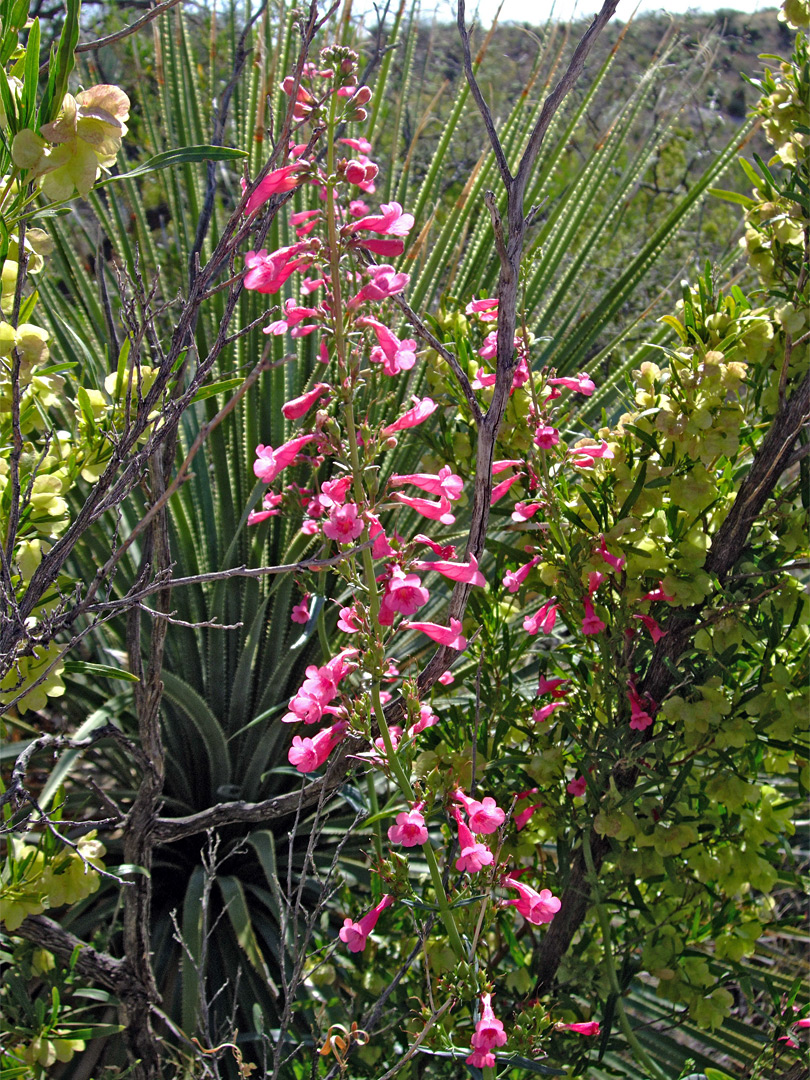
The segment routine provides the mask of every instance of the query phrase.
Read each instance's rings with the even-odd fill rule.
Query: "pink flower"
[[[382,234],[398,236],[404,236],[409,233],[415,222],[414,216],[408,213],[404,213],[400,204],[396,202],[381,205],[381,213],[377,215],[370,215],[353,222],[348,231],[355,232],[362,229]]]
[[[484,369],[479,367],[475,377],[471,384],[473,389],[480,389],[495,385],[497,377],[496,372],[488,373]],[[494,355],[494,346],[496,339],[494,332],[491,336],[493,340],[493,350],[492,355]]]
[[[317,383],[311,390],[296,398],[289,401],[283,405],[281,411],[285,418],[289,420],[297,419],[306,414],[315,403],[329,388],[327,384]]]
[[[385,558],[394,554],[394,550],[389,542],[386,534],[378,518],[374,515],[370,513],[367,515],[369,524],[369,536],[373,540],[372,551],[372,557],[375,559]]]
[[[306,624],[309,620],[309,610],[308,606],[310,597],[307,593],[299,603],[293,607],[291,615],[291,621],[301,624]]]
[[[247,521],[248,525],[256,524],[280,513],[280,505],[283,500],[283,494],[274,495],[271,491],[264,495],[262,502],[263,509],[260,511],[250,511]]]
[[[502,1022],[496,1018],[491,1005],[492,994],[485,993],[481,995],[480,1001],[481,1005],[481,1012],[471,1042],[474,1051],[481,1052],[489,1051],[496,1047],[503,1046],[507,1041],[507,1036],[504,1030]]]
[[[390,486],[397,487],[407,484],[411,484],[431,494],[439,496],[443,495],[452,501],[459,500],[463,490],[463,479],[452,472],[451,466],[447,465],[441,468],[437,474],[428,474],[422,473],[414,474],[392,475],[389,480]]]
[[[588,578],[588,587],[589,597],[592,598],[605,579],[604,575],[598,571],[590,571]]]
[[[528,921],[535,925],[539,925],[551,922],[555,914],[560,910],[561,901],[546,888],[538,892],[529,886],[511,877],[507,877],[503,882],[504,886],[518,891],[519,899],[506,902],[515,906],[521,915]]]
[[[592,468],[595,459],[600,458],[611,459],[615,456],[605,441],[602,441],[599,446],[578,446],[573,448],[573,455],[572,463],[575,467],[586,468]]]
[[[539,708],[534,709],[532,713],[532,720],[537,723],[545,722],[553,713],[556,709],[564,706],[567,703],[563,701],[555,701]]]
[[[351,475],[346,475],[324,482],[321,486],[321,493],[319,497],[319,501],[320,505],[326,508],[343,504],[347,494],[353,483],[353,479]]]
[[[417,426],[425,421],[438,407],[434,401],[428,397],[421,399],[413,397],[414,406],[393,423],[382,429],[382,434],[386,436]]]
[[[555,625],[559,605],[554,602],[554,597],[542,605],[535,615],[525,617],[523,623],[524,630],[532,636],[540,632],[546,634],[551,634]]]
[[[298,186],[304,178],[300,173],[302,163],[300,161],[269,172],[260,182],[248,198],[245,208],[245,214],[250,215],[267,201],[272,195],[287,192]],[[243,191],[247,187],[243,182]]]
[[[633,682],[631,680],[628,684],[628,693],[631,709],[630,729],[642,731],[653,724],[653,717],[645,710],[644,703]]]
[[[503,579],[503,584],[510,593],[516,593],[531,571],[541,560],[541,556],[536,556],[516,571],[507,571]]]
[[[371,350],[369,359],[373,362],[381,362],[385,373],[390,376],[394,376],[413,367],[416,359],[416,342],[412,339],[399,340],[393,332],[381,322],[369,316],[364,316],[356,320],[357,325],[367,326],[373,330],[378,340],[378,346]]]
[[[318,207],[317,209],[295,212],[290,215],[290,222],[295,228],[297,236],[302,237],[311,232],[318,224],[318,218],[322,211]]]
[[[455,547],[452,545],[442,545],[423,534],[417,534],[414,538],[414,543],[423,544],[430,547],[432,551],[443,559],[452,559],[455,555]]]
[[[362,628],[356,608],[353,605],[349,607],[342,607],[340,610],[340,617],[336,626],[345,633],[354,633],[359,632]]]
[[[348,947],[351,952],[356,953],[364,950],[368,936],[374,929],[382,912],[394,903],[394,898],[389,895],[385,895],[378,904],[369,911],[359,922],[354,922],[347,917],[344,921],[344,925],[339,932],[339,937]]]
[[[596,389],[595,385],[588,374],[581,374],[575,377],[566,377],[547,379],[548,385],[557,386],[562,386],[580,393],[586,396],[590,396]]]
[[[337,141],[340,143],[350,147],[359,153],[366,154],[370,153],[372,149],[371,143],[363,137],[356,138],[342,138]]]
[[[549,425],[540,425],[536,430],[534,440],[535,444],[542,449],[550,448],[559,443],[559,433],[557,429]]]
[[[528,823],[536,811],[542,807],[542,803],[528,805],[525,809],[514,815],[514,820],[517,832],[522,830]]]
[[[248,251],[245,256],[245,265],[248,271],[244,279],[245,289],[267,294],[278,292],[294,271],[308,265],[313,250],[312,241],[301,241],[290,246],[281,248],[268,256],[266,248],[259,251]],[[297,257],[302,253],[307,253],[302,257]]]
[[[649,615],[637,614],[632,617],[641,621],[649,632],[655,644],[664,636],[668,633],[662,630],[654,618]]]
[[[587,1022],[580,1022],[561,1025],[564,1030],[569,1030],[582,1035],[589,1036],[595,1036],[600,1034],[600,1025],[598,1021],[591,1021]]]
[[[481,1068],[493,1068],[496,1064],[496,1056],[492,1053],[488,1051],[474,1049],[465,1061],[469,1064]]]
[[[434,726],[438,723],[439,719],[428,704],[424,704],[420,706],[420,718],[408,731],[409,738],[412,738],[428,728]]]
[[[346,503],[345,505],[334,507],[331,511],[328,519],[323,526],[324,535],[341,543],[349,543],[359,537],[363,533],[364,525],[362,518],[358,516],[356,503]]]
[[[440,677],[439,675],[438,681],[440,684],[445,686],[453,684],[455,680],[454,677],[450,671],[446,671]]]
[[[299,325],[307,318],[320,318],[321,314],[318,309],[298,306],[294,299],[288,299],[283,306],[283,317],[271,323],[263,329],[263,333],[279,336],[289,330],[294,338],[308,335],[318,329],[318,324],[306,325]]]
[[[586,635],[594,635],[606,630],[606,625],[596,614],[592,603],[590,597],[586,597],[583,602],[585,611],[585,616],[582,621],[582,632]]]
[[[430,622],[407,622],[402,624],[403,628],[411,628],[422,632],[439,644],[463,652],[467,647],[467,639],[461,634],[462,624],[458,619],[451,618],[449,628]]]
[[[479,569],[476,557],[471,553],[466,563],[441,560],[435,561],[414,561],[413,566],[417,569],[424,571],[433,570],[454,581],[481,586],[486,584],[485,579]]]
[[[497,354],[497,330],[494,330],[487,334],[481,347],[477,350],[478,354],[483,359],[493,359]],[[480,368],[476,377],[481,381],[481,385],[491,385],[495,380],[495,373],[489,382],[484,382],[483,379],[489,379],[489,376],[483,376]]]
[[[492,475],[494,476],[499,474],[509,468],[519,468],[525,464],[522,460],[514,459],[505,459],[493,462],[492,469]]]
[[[504,811],[498,807],[494,799],[488,796],[479,801],[467,796],[462,790],[457,788],[451,797],[463,805],[468,815],[470,829],[476,834],[490,834],[496,832],[504,822],[506,816]]]
[[[613,555],[607,550],[605,538],[601,535],[600,540],[600,545],[596,552],[603,558],[603,560],[613,567],[616,572],[620,572],[625,565],[626,559],[622,556],[617,556]]]
[[[542,503],[531,503],[517,502],[511,516],[512,520],[519,522],[527,521],[542,507]]]
[[[284,444],[275,450],[271,447],[259,444],[256,451],[257,459],[254,463],[254,474],[265,483],[269,484],[288,466],[292,463],[303,446],[313,440],[316,436],[312,434],[297,437]]]
[[[490,501],[490,505],[493,505],[501,499],[508,491],[515,482],[519,479],[521,474],[518,474],[506,479],[493,487]]]
[[[361,217],[369,212],[369,207],[363,200],[357,199],[359,200],[352,200],[349,204],[348,211],[350,215],[356,218]]]
[[[352,159],[347,162],[345,168],[346,181],[357,186],[366,187],[375,179],[378,173],[378,166],[365,157],[360,159]]]
[[[663,581],[660,581],[658,587],[642,596],[640,600],[663,601],[672,602],[676,600],[676,596],[671,596],[666,593],[663,586]]]
[[[562,697],[566,695],[567,691],[559,689],[571,680],[560,678],[555,678],[549,679],[541,675],[539,681],[537,695],[543,695],[550,692],[555,697]]]
[[[425,803],[418,803],[409,811],[403,811],[396,816],[396,824],[388,828],[388,836],[391,843],[400,844],[405,847],[411,847],[420,846],[428,841],[428,833],[421,809]]]
[[[473,873],[478,872],[484,867],[493,863],[494,855],[485,844],[476,841],[474,836],[457,811],[454,814],[458,826],[460,855],[455,864],[458,871]]]
[[[292,745],[288,753],[288,760],[299,772],[310,773],[324,764],[332,750],[343,737],[347,727],[346,721],[339,721],[330,727],[323,730],[312,738],[297,736],[293,736]]]
[[[446,525],[452,525],[456,519],[452,512],[451,504],[447,498],[442,497],[438,503],[418,497],[411,497],[396,492],[391,498],[401,503],[408,506],[424,516],[432,520],[437,520]]]
[[[428,589],[422,585],[419,577],[415,574],[405,574],[399,567],[395,567],[383,598],[380,613],[380,620],[383,625],[392,625],[394,613],[406,615],[411,615],[428,601],[430,595]],[[383,621],[383,614],[391,618]]]
[[[570,781],[566,787],[566,791],[574,797],[583,797],[587,789],[587,783],[584,776],[579,776]]]
[[[497,298],[483,298],[471,302],[466,306],[465,311],[468,315],[476,314],[481,321],[486,322],[497,321],[497,315],[499,302]]]
[[[369,269],[370,281],[353,297],[347,302],[347,308],[352,309],[369,300],[378,301],[402,291],[408,283],[410,279],[408,274],[396,272],[393,266],[386,264],[381,264]]]

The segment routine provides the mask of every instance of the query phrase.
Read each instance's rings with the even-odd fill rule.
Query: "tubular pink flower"
[[[446,525],[452,525],[456,519],[451,510],[451,503],[443,496],[438,503],[423,498],[407,496],[396,492],[391,498],[401,503],[408,506],[429,519],[438,521]]]
[[[368,513],[369,531],[369,536],[374,541],[372,547],[372,557],[375,559],[385,558],[394,554],[394,550],[389,542],[386,534],[378,518],[372,514]]]
[[[364,950],[368,936],[374,929],[382,912],[394,903],[394,898],[389,895],[385,895],[378,904],[374,907],[357,923],[348,918],[344,919],[344,925],[339,932],[340,939],[346,944],[351,952],[356,953]]]
[[[272,171],[263,178],[249,197],[245,207],[245,213],[249,216],[266,202],[272,195],[287,192],[300,185],[303,180],[300,170],[303,163],[299,161]],[[242,190],[247,190],[245,185]]]
[[[309,619],[309,596],[308,594],[303,597],[301,601],[293,607],[291,614],[291,621],[301,624],[306,624]]]
[[[582,621],[582,632],[586,635],[595,635],[605,630],[606,625],[596,614],[592,603],[590,597],[585,597],[583,602],[585,611],[585,616]]]
[[[475,314],[482,322],[491,322],[497,320],[498,308],[499,302],[497,298],[482,298],[470,302],[465,309],[466,314],[471,315]]]
[[[555,701],[542,707],[534,709],[532,715],[532,720],[537,723],[541,723],[547,720],[553,713],[556,709],[564,706],[567,703],[563,701]]]
[[[555,678],[549,679],[541,675],[539,681],[537,694],[541,696],[547,693],[551,693],[553,697],[564,697],[568,691],[560,689],[571,680],[560,678]]]
[[[338,629],[346,633],[355,633],[362,630],[362,625],[359,621],[359,616],[354,606],[342,607],[340,610],[340,617],[337,624]]]
[[[355,237],[351,242],[351,247],[362,248],[375,254],[388,258],[395,257],[402,254],[404,250],[404,242],[398,238],[373,238],[369,237],[365,238]]]
[[[493,462],[492,467],[492,475],[494,476],[499,474],[509,468],[519,468],[525,464],[524,461],[516,459],[506,459]]]
[[[428,841],[428,832],[421,809],[425,803],[418,803],[409,811],[403,811],[396,816],[396,824],[388,828],[388,836],[391,843],[400,844],[405,847],[411,847],[420,846]]]
[[[321,493],[319,497],[319,501],[322,506],[328,507],[337,506],[343,504],[347,494],[352,485],[352,475],[345,475],[332,480],[326,481],[321,485]]]
[[[600,1034],[600,1025],[598,1021],[583,1022],[571,1023],[562,1025],[563,1029],[587,1036],[596,1036]]]
[[[494,855],[485,844],[476,841],[474,836],[457,811],[454,815],[457,822],[459,838],[460,855],[455,864],[457,870],[472,873],[478,872],[484,867],[493,863]]]
[[[472,1053],[465,1059],[466,1063],[481,1068],[492,1068],[496,1066],[496,1056],[492,1053],[488,1051],[473,1049]]]
[[[301,449],[315,438],[314,433],[297,437],[284,444],[275,450],[271,447],[260,444],[256,449],[257,459],[254,463],[254,474],[265,483],[269,484],[288,466],[292,464]]]
[[[266,294],[278,292],[294,271],[310,264],[313,241],[301,241],[290,246],[281,248],[268,256],[266,248],[259,251],[248,251],[245,255],[245,265],[248,271],[244,279],[244,285],[246,289]],[[302,257],[297,257],[302,253],[307,253]]]
[[[599,446],[578,446],[573,448],[573,454],[572,463],[575,467],[584,468],[592,468],[595,459],[600,458],[611,459],[615,456],[605,441],[602,441]]]
[[[644,703],[633,682],[631,680],[628,684],[628,696],[631,708],[631,713],[630,728],[636,730],[643,731],[654,723],[653,718],[646,710]]]
[[[427,397],[421,399],[413,397],[414,406],[393,423],[382,429],[382,435],[387,436],[417,426],[427,420],[438,407],[432,399]]]
[[[450,671],[446,671],[439,677],[438,681],[440,684],[445,686],[453,684],[455,680],[454,677]]]
[[[323,526],[324,535],[341,543],[349,543],[356,539],[362,534],[364,527],[363,519],[358,516],[356,503],[347,503],[346,504],[332,508],[328,519]]]
[[[452,545],[442,545],[423,534],[417,534],[414,538],[414,543],[423,544],[431,548],[432,551],[443,559],[452,559],[455,555],[455,547]]]
[[[369,316],[364,316],[356,320],[356,324],[369,327],[374,331],[378,341],[378,347],[372,349],[369,359],[373,362],[382,362],[384,372],[390,376],[394,376],[413,367],[416,359],[416,342],[412,339],[399,340],[393,332],[381,322]]]
[[[519,522],[528,521],[543,505],[539,503],[531,503],[517,502],[511,516],[512,520]]]
[[[422,632],[439,644],[463,652],[467,647],[467,639],[461,634],[462,624],[458,619],[450,618],[450,628],[430,622],[411,622],[403,623],[403,628],[411,628]]]
[[[514,483],[519,479],[521,474],[517,474],[502,481],[493,487],[490,500],[490,505],[493,505],[501,499],[509,490]]]
[[[504,822],[506,816],[504,811],[498,807],[494,799],[488,796],[480,801],[469,797],[458,787],[452,794],[452,798],[464,807],[468,816],[470,829],[476,834],[490,834],[496,832]]]
[[[503,586],[511,593],[516,593],[531,571],[541,560],[541,556],[535,556],[527,563],[514,572],[508,570],[503,579]]]
[[[565,377],[548,379],[546,384],[554,386],[562,386],[580,393],[586,396],[590,396],[596,389],[595,385],[588,374],[582,374],[575,377]]]
[[[507,877],[503,882],[504,886],[518,891],[519,899],[506,902],[515,906],[521,915],[535,926],[551,922],[555,914],[560,910],[561,901],[546,888],[538,892],[529,886],[511,877]]]
[[[507,1036],[504,1030],[502,1022],[496,1018],[491,1005],[492,994],[485,993],[480,996],[481,1011],[471,1043],[474,1050],[480,1052],[489,1051],[496,1047],[503,1046],[507,1041]]]
[[[429,493],[439,496],[443,495],[452,501],[460,499],[463,489],[463,479],[452,472],[452,468],[448,465],[444,465],[437,474],[425,474],[425,473],[394,475],[389,479],[389,486],[398,487],[407,484],[412,484]]]
[[[350,231],[366,230],[381,234],[397,236],[404,236],[409,233],[415,222],[414,216],[408,213],[404,213],[401,205],[396,202],[381,205],[381,213],[377,215],[370,215],[360,219],[350,225]]]
[[[356,186],[367,187],[376,177],[379,170],[376,164],[363,156],[361,159],[352,159],[347,162],[345,168],[346,181]]]
[[[323,730],[312,738],[295,735],[288,753],[288,760],[299,772],[306,773],[311,772],[323,765],[334,747],[343,739],[347,726],[346,721],[339,721]]]
[[[487,373],[483,368],[479,368],[474,379],[471,384],[473,389],[482,389],[494,385],[496,381],[497,376],[495,372]]]
[[[414,561],[413,566],[417,569],[424,571],[433,570],[454,581],[481,586],[486,584],[485,578],[478,568],[477,558],[471,553],[467,563],[455,562],[442,560],[434,561]]]
[[[299,326],[305,318],[320,318],[321,314],[318,309],[298,306],[294,299],[288,299],[283,306],[283,317],[271,323],[263,329],[263,333],[279,336],[289,330],[293,337],[305,336],[318,329],[318,325]]]
[[[439,721],[438,716],[434,713],[429,705],[424,704],[420,706],[420,719],[408,729],[408,735],[411,739],[428,728],[436,725]]]
[[[601,535],[600,540],[600,545],[596,553],[600,555],[604,561],[613,567],[616,572],[620,572],[624,568],[626,561],[624,556],[617,556],[613,555],[607,550],[605,538]]]
[[[497,352],[497,330],[492,330],[486,336],[481,347],[477,350],[477,354],[483,359],[487,360],[496,358]],[[482,378],[480,368],[477,375],[482,385],[491,385],[491,383],[485,383]],[[494,383],[494,374],[492,380]]]
[[[637,614],[631,617],[642,622],[652,637],[653,643],[657,643],[660,639],[668,633],[668,631],[663,631],[655,619],[651,615]]]
[[[392,265],[386,264],[381,264],[369,269],[370,281],[360,289],[358,293],[347,302],[347,309],[353,309],[366,301],[378,301],[402,291],[410,280],[409,275],[405,273],[397,273]]]
[[[262,502],[262,511],[250,511],[247,521],[248,525],[256,524],[280,513],[280,505],[283,499],[281,494],[276,495],[271,492],[269,492],[264,495]]]
[[[605,579],[604,575],[598,571],[590,571],[588,579],[588,589],[589,597],[592,598]]]
[[[540,425],[536,430],[534,439],[534,443],[539,447],[543,449],[547,449],[559,443],[559,431],[552,426],[548,425]]]
[[[556,622],[557,613],[559,606],[552,598],[543,605],[535,615],[525,617],[523,623],[524,630],[532,636],[540,632],[548,635],[552,632]]]
[[[286,419],[290,420],[297,419],[306,414],[309,410],[329,388],[328,384],[317,383],[311,390],[296,398],[289,401],[283,405],[281,410]]]
[[[391,625],[394,613],[399,613],[407,616],[412,614],[427,602],[430,594],[427,588],[422,585],[419,577],[415,574],[405,574],[399,567],[395,567],[383,598],[381,606],[381,617],[383,607],[391,617],[391,623],[386,621],[383,625]]]
[[[671,596],[666,593],[663,586],[663,581],[660,581],[657,588],[645,594],[641,598],[641,600],[662,601],[672,602],[676,600],[676,596]]]
[[[574,797],[580,797],[585,795],[587,788],[587,782],[584,776],[580,776],[570,780],[566,786],[566,791]]]

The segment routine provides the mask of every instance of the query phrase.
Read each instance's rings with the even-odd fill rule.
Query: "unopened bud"
[[[371,100],[372,94],[371,89],[367,86],[361,86],[358,90],[353,99],[353,103],[359,106],[365,105]]]

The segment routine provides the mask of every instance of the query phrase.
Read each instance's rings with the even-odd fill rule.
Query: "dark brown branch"
[[[138,986],[124,961],[99,952],[46,916],[40,915],[29,915],[14,933],[53,953],[64,962],[70,961],[74,951],[79,950],[75,970],[84,977],[107,988],[120,997],[125,997],[129,993],[138,993]]]
[[[457,25],[462,44],[462,48],[466,78],[471,92],[480,112],[504,184],[508,191],[513,180],[490,110],[477,81],[473,69],[469,35],[466,27],[465,16],[465,0],[458,0],[457,13]]]

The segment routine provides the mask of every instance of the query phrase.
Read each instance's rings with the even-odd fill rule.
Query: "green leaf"
[[[178,148],[155,155],[133,170],[106,177],[95,184],[96,189],[117,181],[139,177],[164,169],[183,164],[207,161],[230,161],[243,159],[248,156],[247,151],[214,145],[199,145]]]
[[[36,111],[36,102],[39,73],[40,29],[39,18],[35,18],[31,26],[26,50],[24,70],[23,85],[20,102],[20,119],[21,127],[32,127]]]
[[[59,113],[68,85],[69,76],[75,64],[75,50],[79,36],[79,19],[82,0],[66,0],[66,9],[64,23],[57,48],[52,54],[50,62],[48,82],[39,113],[39,126],[53,121]]]
[[[217,394],[226,393],[237,388],[243,384],[244,380],[240,378],[233,378],[220,381],[201,388],[193,397],[192,403],[196,403],[207,399]]]
[[[746,209],[754,205],[754,200],[749,197],[737,192],[718,188],[708,188],[708,194],[720,199],[742,206]]]
[[[64,672],[71,674],[82,674],[98,676],[129,682],[140,682],[139,678],[130,672],[123,669],[102,664],[83,661],[64,661]]]

